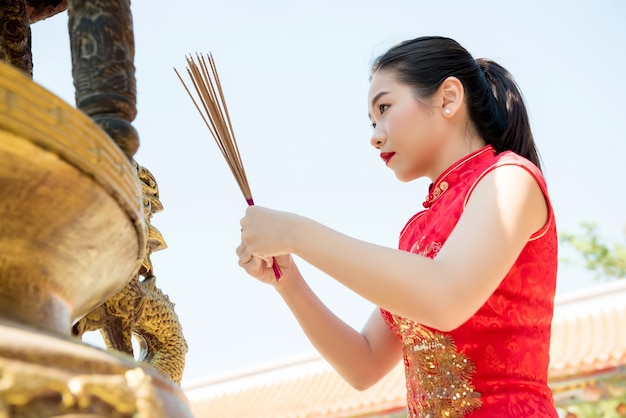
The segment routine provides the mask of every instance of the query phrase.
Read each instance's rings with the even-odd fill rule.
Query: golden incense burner
[[[156,179],[133,159],[140,140],[131,123],[135,116],[134,42],[129,0],[9,0],[0,5],[0,197],[0,418],[99,418],[192,418],[188,403],[180,387],[187,345],[171,301],[157,286],[150,253],[167,247],[162,236],[151,224],[152,215],[162,210]],[[33,81],[30,42],[30,23],[68,10],[73,77],[76,89],[76,109]],[[106,350],[85,343],[80,338],[84,332],[100,330]],[[132,339],[138,342],[141,353],[134,353]]]
[[[78,412],[107,417],[181,417],[190,416],[179,388],[170,378],[147,365],[140,365],[131,358],[91,347],[71,335],[72,324],[121,289],[138,273],[144,257],[147,235],[141,189],[136,170],[125,155],[91,119],[78,110],[71,107],[9,65],[0,64],[0,336],[0,417],[19,417],[58,416]]]

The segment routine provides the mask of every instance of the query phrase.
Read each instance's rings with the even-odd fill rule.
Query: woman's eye
[[[389,107],[389,105],[385,104],[380,104],[378,107],[379,113],[382,115]],[[373,122],[371,125],[374,128],[376,128],[377,124]]]

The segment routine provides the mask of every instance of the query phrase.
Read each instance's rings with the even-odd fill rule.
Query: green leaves
[[[603,241],[598,232],[597,224],[592,222],[582,222],[581,226],[583,230],[582,234],[560,233],[560,242],[571,246],[581,255],[585,263],[586,268],[597,273],[598,278],[613,279],[621,279],[626,277],[626,246],[616,243],[611,247]],[[571,260],[563,259],[567,262]]]

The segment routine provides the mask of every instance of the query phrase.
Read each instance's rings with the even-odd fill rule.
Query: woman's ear
[[[454,116],[464,103],[464,87],[460,80],[456,77],[450,76],[442,82],[439,88],[439,94],[441,98],[441,110],[445,118],[448,117]]]

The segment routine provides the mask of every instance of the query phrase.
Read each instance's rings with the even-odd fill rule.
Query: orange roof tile
[[[550,351],[551,359],[549,372],[551,380],[560,380],[614,368],[620,365],[626,365],[626,280],[620,280],[566,294],[556,299]]]
[[[385,411],[402,410],[405,405],[405,383],[402,362],[377,384],[366,391],[357,391],[349,386],[317,353],[277,363],[217,376],[183,385],[185,392],[192,406],[192,412],[196,418],[212,417],[247,418],[335,418],[355,416],[364,416]],[[551,384],[569,389],[563,382],[595,373],[611,371],[626,363],[626,280],[607,283],[557,297],[552,330],[550,376]]]
[[[192,411],[195,417],[262,418],[290,417],[297,418],[336,418],[377,412],[383,410],[402,408],[405,404],[404,373],[402,367],[397,367],[376,385],[365,391],[357,391],[349,385],[317,354],[310,354],[249,372],[235,373],[219,378],[185,386],[185,392],[192,405]]]

